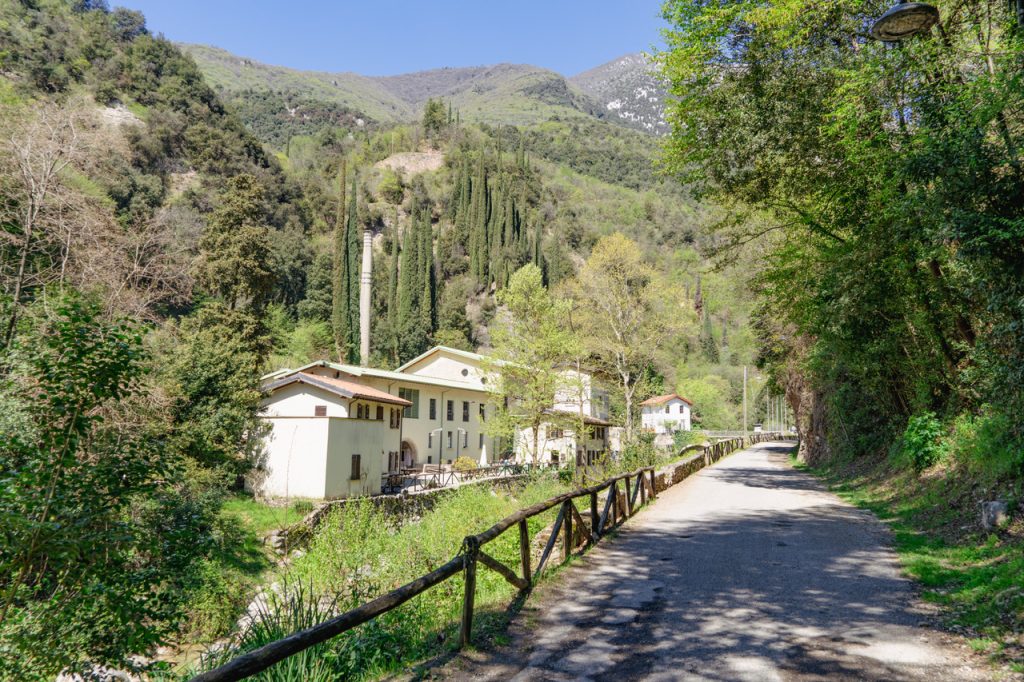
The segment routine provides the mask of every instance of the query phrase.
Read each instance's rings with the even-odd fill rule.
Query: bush
[[[954,423],[952,433],[948,440],[948,451],[957,463],[962,464],[971,472],[996,481],[1024,475],[1024,443],[1012,432],[1011,421],[1006,415],[984,407],[979,415],[960,415]]]
[[[471,458],[464,456],[460,456],[453,462],[452,467],[455,471],[460,472],[470,471],[479,467],[478,463]]]
[[[894,445],[891,455],[896,462],[902,465],[910,465],[917,471],[923,470],[935,464],[941,457],[943,449],[941,440],[943,433],[943,426],[934,413],[930,412],[925,412],[910,418],[902,436]]]
[[[312,512],[314,508],[314,503],[310,500],[297,500],[292,503],[291,507],[294,512],[303,516],[305,516]]]

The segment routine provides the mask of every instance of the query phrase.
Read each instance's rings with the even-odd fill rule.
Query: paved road
[[[493,651],[470,652],[451,661],[437,676],[448,679],[501,680],[754,680],[759,681],[860,680],[974,680],[988,677],[964,662],[962,645],[928,625],[929,610],[916,599],[914,585],[900,575],[897,558],[889,547],[887,529],[871,515],[843,503],[809,475],[790,468],[785,444],[764,444],[731,456],[663,493],[656,503],[631,520],[617,538],[601,545],[535,596],[510,626],[510,644]]]

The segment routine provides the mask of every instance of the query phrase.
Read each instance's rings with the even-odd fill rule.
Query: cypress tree
[[[703,324],[700,336],[700,345],[704,356],[707,361],[712,364],[716,364],[720,361],[719,350],[714,338],[710,316],[705,314],[703,317]]]
[[[532,248],[532,262],[539,267],[543,267],[542,250],[542,224],[539,219],[535,224],[534,228]]]
[[[361,266],[362,234],[358,223],[357,206],[357,174],[353,172],[351,180],[351,191],[349,202],[346,233],[347,261],[348,321],[349,336],[348,347],[348,362],[359,362],[357,357],[359,346],[359,297]]]
[[[392,230],[390,262],[389,267],[388,290],[388,319],[389,325],[393,334],[396,321],[398,302],[399,245],[398,210],[396,206]]]
[[[422,215],[420,232],[422,294],[420,298],[420,325],[422,332],[420,336],[424,338],[434,330],[434,290],[435,280],[432,241],[432,228],[429,210],[424,210]]]
[[[411,323],[414,318],[413,312],[416,296],[418,253],[418,244],[415,235],[414,220],[404,231],[400,260],[397,296],[396,333],[398,337],[398,345],[403,349],[411,331]]]
[[[344,362],[348,360],[348,341],[350,337],[348,322],[347,257],[345,232],[347,227],[345,215],[346,161],[342,159],[339,178],[339,193],[333,237],[332,270],[332,311],[331,320],[336,354],[339,360]]]

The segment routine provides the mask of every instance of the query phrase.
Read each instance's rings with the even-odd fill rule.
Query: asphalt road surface
[[[790,445],[766,443],[729,457],[662,493],[656,502],[628,522],[617,537],[600,545],[532,597],[510,626],[509,644],[494,649],[466,652],[432,674],[441,679],[506,680],[743,680],[760,681],[861,680],[929,680],[933,682],[989,679],[987,673],[970,663],[961,642],[932,627],[933,613],[917,598],[914,584],[902,576],[885,527],[874,516],[844,503],[810,475],[791,468],[788,458]]]

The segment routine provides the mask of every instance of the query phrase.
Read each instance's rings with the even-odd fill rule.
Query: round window
[[[462,376],[466,377],[469,373],[468,369],[464,368],[461,371]]]

